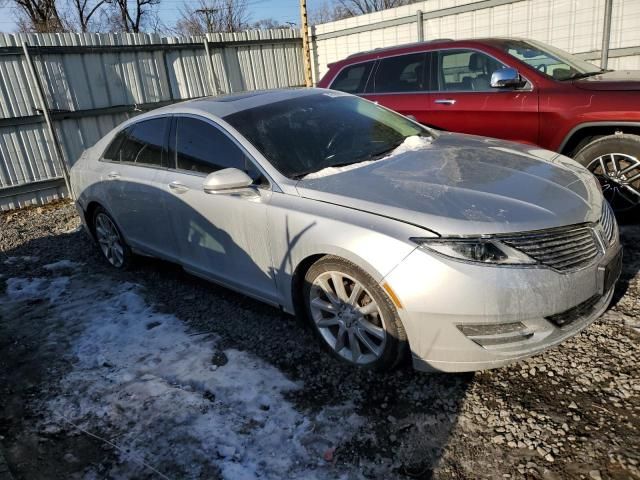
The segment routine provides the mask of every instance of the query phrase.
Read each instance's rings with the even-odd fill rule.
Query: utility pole
[[[305,83],[308,88],[312,86],[311,60],[309,38],[309,30],[306,0],[300,0],[301,29],[303,44],[303,57],[304,63]]]
[[[201,8],[203,9],[199,9],[195,10],[195,13],[202,15],[204,17],[207,27],[207,33],[213,33],[213,22],[212,18],[213,14],[219,9],[213,8]]]

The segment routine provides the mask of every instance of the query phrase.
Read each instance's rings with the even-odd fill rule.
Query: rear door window
[[[372,69],[374,62],[369,62],[361,63],[349,66],[340,71],[340,72],[331,84],[331,88],[337,90],[352,94],[359,93],[363,93],[365,90],[366,84]]]
[[[381,60],[375,74],[373,91],[376,93],[391,93],[414,92],[425,91],[429,89],[428,82],[429,76],[426,71],[426,53],[421,52],[419,53],[403,55],[385,58]]]

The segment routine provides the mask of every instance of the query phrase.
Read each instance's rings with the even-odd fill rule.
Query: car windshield
[[[411,136],[434,136],[431,131],[398,114],[357,97],[328,92],[303,96],[248,109],[227,116],[223,118],[256,147],[278,171],[287,177],[297,179],[325,168],[349,165],[382,157],[403,143],[404,139]]]
[[[509,40],[499,41],[498,46],[507,53],[541,72],[546,75],[557,80],[568,80],[587,77],[604,71],[596,66],[564,51],[536,41]]]

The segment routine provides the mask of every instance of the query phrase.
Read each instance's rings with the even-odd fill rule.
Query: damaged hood
[[[388,217],[423,227],[444,235],[468,235],[518,232],[556,227],[599,220],[602,199],[595,178],[585,169],[566,157],[541,149],[497,140],[458,134],[441,133],[433,142],[417,150],[411,150],[377,161],[364,163],[359,167],[302,180],[295,186],[302,197],[344,206]]]

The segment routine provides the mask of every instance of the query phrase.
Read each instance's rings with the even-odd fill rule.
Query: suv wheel
[[[351,262],[334,256],[325,256],[310,268],[305,276],[303,291],[306,311],[314,330],[324,347],[336,357],[344,362],[355,366],[379,370],[390,370],[404,358],[407,343],[406,335],[395,306],[389,297],[374,279]]]
[[[619,219],[630,220],[637,220],[637,216],[640,211],[640,136],[627,134],[617,134],[602,137],[586,145],[575,155],[574,159],[589,169],[599,180],[605,197],[609,202]]]

